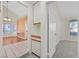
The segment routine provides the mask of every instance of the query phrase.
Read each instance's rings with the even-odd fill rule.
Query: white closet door
[[[55,16],[53,10],[53,3],[51,3],[50,2],[48,11],[49,17],[49,57],[52,57],[55,51],[56,45],[56,19],[53,17]]]

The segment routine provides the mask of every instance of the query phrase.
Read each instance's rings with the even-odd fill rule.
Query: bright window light
[[[70,35],[72,35],[76,36],[78,33],[78,21],[76,20],[71,20],[70,23]]]

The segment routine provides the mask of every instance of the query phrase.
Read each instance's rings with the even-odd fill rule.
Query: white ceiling
[[[58,11],[60,15],[60,16],[65,17],[78,17],[79,15],[79,2],[56,2],[56,8]]]
[[[9,1],[8,4],[8,9],[10,10],[18,16],[27,16],[28,10],[28,6],[29,4],[33,4],[38,1]],[[4,6],[7,7],[7,2],[4,2]]]
[[[79,9],[79,2],[74,2],[76,1],[72,2],[68,2],[70,1],[66,2],[56,2],[55,4],[56,8],[59,13],[61,17],[74,17],[79,15],[79,11],[78,13]],[[32,4],[32,5],[36,2],[38,1],[20,1],[20,3],[16,2],[18,1],[15,2],[11,1],[13,2],[9,2],[8,5],[9,10],[10,10],[14,13],[19,16],[26,16],[28,11],[27,7],[24,7],[30,4]],[[4,6],[6,6],[7,7],[5,3]],[[24,5],[23,6],[23,4],[24,4]]]
[[[26,1],[26,3],[32,4],[32,5],[38,1]]]
[[[14,1],[10,2],[12,1],[8,2],[8,9],[12,11],[14,13],[19,16],[27,16],[28,9],[26,9],[28,8],[18,2],[16,1],[17,2]],[[7,3],[5,2],[4,1],[4,6],[7,7]]]

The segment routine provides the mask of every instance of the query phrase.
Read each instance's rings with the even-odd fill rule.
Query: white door
[[[52,57],[55,51],[56,45],[56,19],[54,17],[53,7],[53,3],[49,3],[51,4],[48,4],[48,12],[49,16],[48,14],[49,18],[48,16],[49,22],[49,44],[48,42],[49,46],[49,50],[48,48],[49,52],[49,57]]]
[[[56,23],[50,23],[49,26],[49,57],[52,57],[55,51],[56,45],[56,33],[55,29],[56,27]]]

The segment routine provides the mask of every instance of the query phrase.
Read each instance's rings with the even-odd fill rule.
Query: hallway
[[[62,1],[0,1],[0,58],[78,58],[79,56],[79,38],[79,6],[79,2],[75,2],[69,1],[66,2]]]

